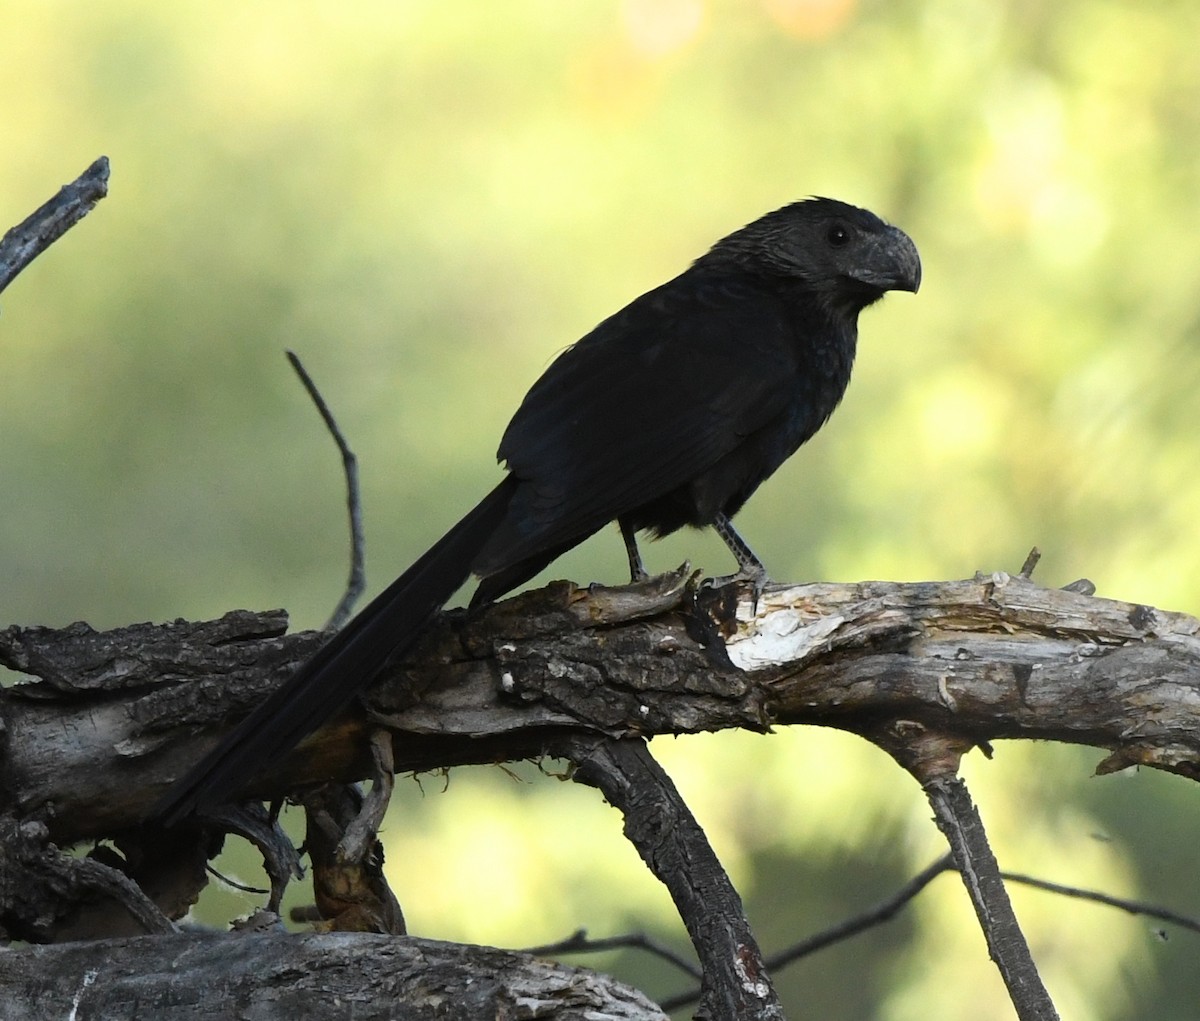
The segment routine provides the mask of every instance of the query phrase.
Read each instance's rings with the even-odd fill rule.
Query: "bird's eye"
[[[835,224],[828,229],[827,236],[827,240],[830,245],[836,247],[840,247],[846,244],[849,240],[850,236],[848,231],[842,224]]]

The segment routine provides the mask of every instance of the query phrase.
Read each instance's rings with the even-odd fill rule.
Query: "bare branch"
[[[1200,934],[1200,919],[1152,904],[1048,881],[1020,873],[1002,872],[1001,876],[1007,882],[1016,883],[1068,897],[1090,901],[1119,909],[1133,915],[1147,917],[1179,926]]]
[[[1021,1021],[1058,1021],[1059,1016],[1041,980],[1007,894],[978,813],[962,780],[953,776],[942,776],[926,782],[924,786],[939,827],[947,838],[958,869],[981,924],[990,953],[1003,979]]]
[[[702,967],[701,1016],[739,1021],[782,1021],[783,1013],[739,898],[701,828],[668,777],[651,756],[645,742],[570,737],[556,743],[555,752],[577,764],[573,780],[599,788],[606,800],[624,814],[624,831],[652,872],[668,889],[693,942]]]
[[[939,875],[954,868],[952,856],[947,854],[917,874],[891,896],[863,912],[846,919],[767,957],[766,964],[769,973],[777,975],[788,965],[890,920]],[[660,1001],[660,1005],[666,1012],[673,1012],[698,1001],[702,992],[698,986]]]
[[[869,908],[769,956],[767,960],[768,968],[775,973],[788,964],[891,920],[938,876],[954,869],[952,856],[948,853],[919,872],[889,897]],[[674,1009],[664,1005],[664,1009]]]
[[[108,157],[100,156],[72,183],[62,187],[59,192],[20,223],[9,230],[0,241],[0,293],[4,290],[33,260],[86,215],[107,193],[109,174]]]
[[[274,814],[268,812],[261,803],[249,802],[241,805],[231,805],[215,810],[207,821],[219,827],[222,831],[237,834],[255,846],[262,856],[265,870],[270,880],[271,886],[267,910],[277,915],[287,886],[291,879],[303,877],[303,872],[298,853],[283,830]]]
[[[616,747],[637,743],[601,738],[815,722],[857,732],[888,748],[917,752],[940,734],[938,755],[953,761],[967,749],[999,737],[1031,737],[1092,743],[1110,750],[1101,770],[1139,762],[1191,776],[1200,776],[1200,714],[1194,693],[1200,686],[1200,621],[1184,615],[1052,589],[1001,574],[948,583],[813,585],[768,590],[759,608],[689,599],[685,572],[616,591],[558,583],[471,615],[451,612],[434,623],[420,645],[371,692],[372,708],[352,710],[320,732],[273,773],[260,778],[255,794],[275,798],[319,779],[353,780],[373,774],[368,737],[382,723],[392,730],[395,765],[401,771],[538,756],[561,749],[564,740]],[[0,661],[43,680],[0,690],[0,708],[7,730],[4,782],[22,819],[50,801],[59,811],[46,822],[59,843],[129,829],[215,735],[286,676],[322,642],[322,634],[283,635],[282,615],[236,612],[219,621],[131,627],[100,634],[81,624],[65,629],[0,629]],[[702,643],[723,641],[728,658],[724,666]]]
[[[303,749],[257,780],[252,794],[276,799],[306,783],[360,780],[373,774],[368,735],[381,722],[391,730],[398,772],[537,757],[565,730],[586,734],[660,734],[809,723],[861,732],[877,742],[888,727],[899,742],[921,729],[952,733],[963,748],[1004,737],[1086,742],[1109,750],[1100,772],[1140,763],[1194,777],[1200,771],[1200,623],[1194,617],[1037,586],[1006,575],[948,583],[819,585],[767,590],[758,615],[722,621],[730,656],[742,669],[719,669],[689,633],[682,591],[674,577],[633,588],[581,590],[563,582],[517,597],[477,615],[450,614],[437,621],[410,659],[387,672],[371,693],[372,710],[352,709],[304,743]],[[323,642],[321,632],[282,636],[283,616],[237,612],[215,622],[146,625],[98,633],[86,627],[0,629],[0,663],[43,678],[42,683],[0,690],[0,713],[8,723],[7,776],[24,815],[51,801],[60,811],[47,823],[62,844],[135,826],[163,792],[224,729],[264,697]]]
[[[0,928],[6,939],[44,940],[65,933],[67,938],[87,939],[99,932],[167,933],[176,931],[173,923],[121,866],[125,864],[120,855],[108,848],[97,848],[88,857],[75,857],[60,850],[49,838],[49,828],[35,819],[16,820],[7,813],[0,816]]]
[[[347,443],[326,402],[298,356],[289,349],[286,356],[316,407],[341,454],[346,484],[351,543],[351,564],[346,589],[326,624],[326,630],[338,630],[347,622],[355,604],[366,587],[365,570],[365,545],[357,458]]]
[[[696,979],[701,978],[701,970],[694,962],[678,953],[670,947],[643,932],[629,933],[610,937],[594,938],[588,936],[586,929],[579,929],[570,936],[558,942],[527,948],[520,951],[534,956],[552,957],[561,955],[581,953],[597,953],[615,949],[639,949],[664,960],[676,968]],[[697,985],[693,998],[686,1002],[694,1002],[700,998],[700,989]],[[663,1004],[664,1011],[674,1009]]]

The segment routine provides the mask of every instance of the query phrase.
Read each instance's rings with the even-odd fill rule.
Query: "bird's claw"
[[[770,580],[766,570],[761,564],[754,567],[744,568],[733,574],[724,576],[705,578],[701,582],[699,587],[713,589],[723,587],[727,585],[747,583],[751,590],[751,599],[752,613],[757,613],[760,598]]]

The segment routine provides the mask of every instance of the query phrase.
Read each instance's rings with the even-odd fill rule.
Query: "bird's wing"
[[[483,558],[484,568],[515,561],[559,542],[578,540],[621,515],[674,490],[703,473],[753,433],[783,413],[797,397],[799,370],[795,328],[781,299],[754,279],[707,276],[695,269],[636,300],[560,355],[529,393],[503,436],[498,455],[521,482],[504,526],[498,529]]]

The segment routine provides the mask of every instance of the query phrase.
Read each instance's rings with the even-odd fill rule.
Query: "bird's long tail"
[[[325,724],[369,683],[388,658],[400,654],[413,643],[432,614],[441,607],[468,578],[477,555],[506,514],[515,483],[510,475],[247,717],[170,790],[154,811],[154,817],[168,826],[199,808],[209,807],[232,796],[259,771],[279,760],[308,734]]]

